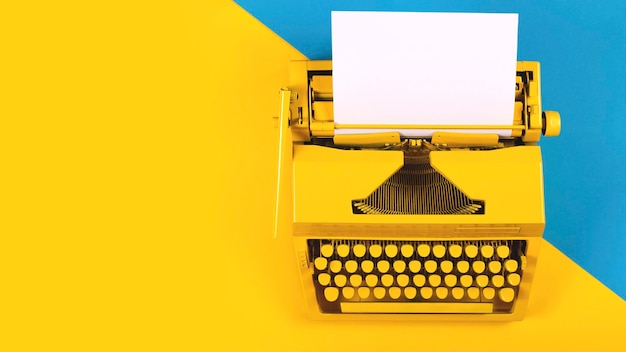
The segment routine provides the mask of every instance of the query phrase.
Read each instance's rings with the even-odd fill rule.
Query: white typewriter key
[[[404,294],[407,299],[414,299],[416,296],[417,291],[416,288],[412,287],[406,287],[404,290]]]
[[[425,299],[429,299],[432,297],[433,293],[433,289],[430,287],[422,287],[420,290],[420,295]]]
[[[454,258],[457,258],[461,256],[462,252],[463,251],[461,246],[457,244],[452,244],[448,249],[450,256]]]
[[[482,261],[474,261],[472,264],[472,268],[474,272],[479,274],[485,271],[485,263]]]
[[[520,275],[516,273],[511,273],[513,274],[509,274],[507,278],[508,283],[512,286],[516,286],[520,284],[521,279]]]
[[[341,271],[342,265],[341,261],[337,260],[334,260],[330,262],[330,269],[333,273],[337,273]]]
[[[401,287],[404,287],[408,285],[409,283],[409,276],[404,274],[401,274],[396,277],[397,284]]]
[[[420,287],[424,286],[426,280],[425,276],[421,274],[418,274],[413,276],[413,282],[415,286]]]
[[[495,274],[500,272],[502,268],[502,265],[500,261],[491,261],[488,266],[490,272]]]
[[[464,289],[460,287],[455,287],[453,288],[452,289],[452,294],[453,298],[457,299],[462,299],[464,295]]]
[[[437,262],[433,260],[429,260],[425,262],[424,265],[425,270],[429,273],[434,273],[437,269]]]
[[[493,286],[498,288],[503,286],[504,284],[504,276],[500,275],[494,275],[492,278],[492,282]]]
[[[382,252],[382,248],[380,245],[374,244],[369,247],[369,251],[371,256],[375,258],[377,258],[381,256]]]
[[[468,245],[466,246],[465,247],[465,252],[467,257],[472,258],[476,257],[478,253],[478,247],[475,245]]]
[[[382,260],[377,263],[377,268],[380,273],[385,273],[389,271],[390,266],[389,262],[385,260]]]
[[[350,285],[354,287],[357,287],[361,285],[363,280],[362,277],[363,276],[358,275],[354,274],[356,275],[351,275],[349,281],[350,281]]]
[[[354,260],[348,260],[345,264],[346,271],[349,273],[353,273],[357,271],[358,267],[358,263]]]
[[[421,262],[420,262],[416,260],[413,260],[409,262],[409,269],[411,272],[416,273],[420,271],[421,269]]]
[[[398,299],[401,295],[402,291],[399,287],[392,287],[390,288],[389,289],[389,294],[390,298],[394,299]]]
[[[393,285],[394,280],[392,275],[388,274],[384,274],[381,278],[381,283],[386,287]]]
[[[404,257],[408,257],[407,258],[412,256],[414,252],[414,249],[412,245],[406,244],[401,247],[401,252]]]
[[[321,246],[321,253],[324,257],[328,257],[332,256],[333,252],[333,246],[330,244],[326,244]]]
[[[386,291],[386,289],[382,287],[377,287],[373,289],[373,293],[375,298],[380,299],[384,298]]]
[[[481,247],[481,254],[483,257],[484,258],[490,258],[492,257],[494,253],[494,249],[493,246],[489,245],[484,245],[482,246]]]
[[[349,246],[345,244],[340,244],[342,245],[337,246],[337,252],[340,257],[347,257],[350,251],[350,247]]]
[[[462,275],[460,278],[460,282],[463,287],[468,287],[472,285],[473,280],[472,276],[468,275]]]
[[[430,253],[430,246],[427,244],[421,244],[417,247],[417,251],[420,257],[427,257]]]
[[[436,244],[438,245],[433,246],[432,251],[433,251],[433,255],[438,258],[442,258],[445,254],[446,251],[446,247],[440,244]]]
[[[441,271],[444,273],[450,273],[453,269],[454,266],[452,262],[448,260],[444,260],[446,261],[442,261],[440,265]]]
[[[327,266],[327,259],[323,257],[319,257],[315,259],[314,264],[316,269],[322,271],[320,270],[325,270]]]
[[[436,295],[439,299],[443,299],[447,298],[448,294],[448,289],[445,287],[437,287],[435,293],[436,291]]]
[[[468,298],[473,299],[477,299],[479,296],[480,292],[478,288],[474,287],[471,287],[467,289],[467,292]]]
[[[396,273],[401,273],[405,271],[406,267],[406,263],[402,260],[395,260],[393,264],[393,268]]]
[[[389,244],[385,246],[385,253],[387,257],[392,258],[396,256],[398,252],[398,248],[396,245],[392,244]]]
[[[496,248],[496,252],[498,256],[498,257],[503,258],[503,259],[508,257],[510,253],[510,250],[508,246],[504,245],[501,245]]]
[[[327,301],[329,302],[333,302],[337,300],[339,295],[339,289],[335,287],[326,287],[324,291],[324,295]]]
[[[368,260],[364,260],[361,264],[361,269],[362,267],[363,272],[368,273],[372,272],[374,267],[374,263],[372,261]]]
[[[353,252],[356,257],[360,258],[364,256],[366,252],[366,248],[365,245],[361,244],[356,244],[353,248]]]
[[[331,277],[329,274],[325,273],[321,273],[320,275],[319,273],[317,280],[322,286],[326,286],[330,283]]]
[[[508,303],[513,301],[515,294],[514,289],[507,287],[508,288],[503,288],[499,290],[499,297],[501,301]]]
[[[510,272],[514,272],[517,271],[518,267],[518,263],[517,261],[513,259],[508,259],[510,260],[506,260],[504,266],[506,270]]]
[[[484,287],[488,285],[489,281],[489,279],[487,275],[478,275],[476,278],[476,284],[480,287]]]
[[[355,292],[354,288],[350,287],[344,287],[342,290],[342,294],[345,299],[352,299],[355,293]]]
[[[464,274],[468,272],[470,267],[469,262],[468,262],[464,260],[457,262],[457,269],[460,273]]]
[[[378,277],[376,275],[370,274],[371,275],[367,275],[365,279],[366,283],[369,287],[373,287],[377,285],[378,281]]]
[[[444,281],[446,285],[446,286],[451,287],[455,286],[457,282],[457,276],[452,274],[449,274],[444,277]]]
[[[367,299],[369,297],[370,293],[370,289],[367,287],[359,287],[357,293],[358,291],[359,298],[363,299]]]
[[[494,298],[495,296],[495,289],[491,287],[487,287],[483,289],[483,295],[486,299],[490,300]]]
[[[430,275],[428,279],[429,285],[433,287],[436,287],[440,285],[441,283],[441,276],[434,274],[436,275]]]
[[[336,275],[334,278],[334,282],[337,287],[342,287],[346,285],[347,279],[345,275],[339,274],[341,275]]]

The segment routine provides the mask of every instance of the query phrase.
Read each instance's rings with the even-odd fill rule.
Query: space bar
[[[340,304],[342,313],[493,313],[493,303],[449,303],[405,302],[341,302]]]

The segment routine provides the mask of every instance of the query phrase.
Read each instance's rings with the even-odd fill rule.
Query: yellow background
[[[143,1],[10,3],[1,5],[0,130],[1,135],[0,296],[0,351],[168,350],[173,351],[214,350],[366,351],[377,350],[623,350],[622,335],[626,321],[626,303],[547,243],[543,245],[527,317],[522,323],[324,322],[307,320],[291,244],[285,236],[272,240],[277,131],[270,118],[278,114],[278,89],[287,82],[287,61],[304,57],[231,1],[204,1],[177,2]]]

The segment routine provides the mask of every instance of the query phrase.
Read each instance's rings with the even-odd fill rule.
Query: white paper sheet
[[[518,14],[370,12],[332,12],[332,29],[334,117],[336,124],[372,124],[427,125],[511,125],[513,120],[517,48]],[[409,136],[430,136],[435,131],[399,129],[402,135]],[[512,130],[467,130],[466,132],[497,133],[503,136],[510,136]],[[387,130],[360,130],[336,129],[335,134],[356,133],[368,133]]]

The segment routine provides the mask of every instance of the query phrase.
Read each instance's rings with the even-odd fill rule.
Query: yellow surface
[[[285,237],[272,240],[277,133],[270,118],[278,113],[278,90],[287,80],[287,61],[305,58],[236,5],[226,1],[164,2],[115,2],[33,3],[14,2],[20,8],[0,10],[3,45],[1,94],[2,186],[0,294],[0,351],[92,351],[96,350],[241,351],[370,351],[378,349],[401,351],[430,350],[509,350],[558,351],[623,350],[622,334],[626,321],[626,304],[547,243],[543,243],[526,320],[514,323],[324,322],[307,320],[291,240]]]

